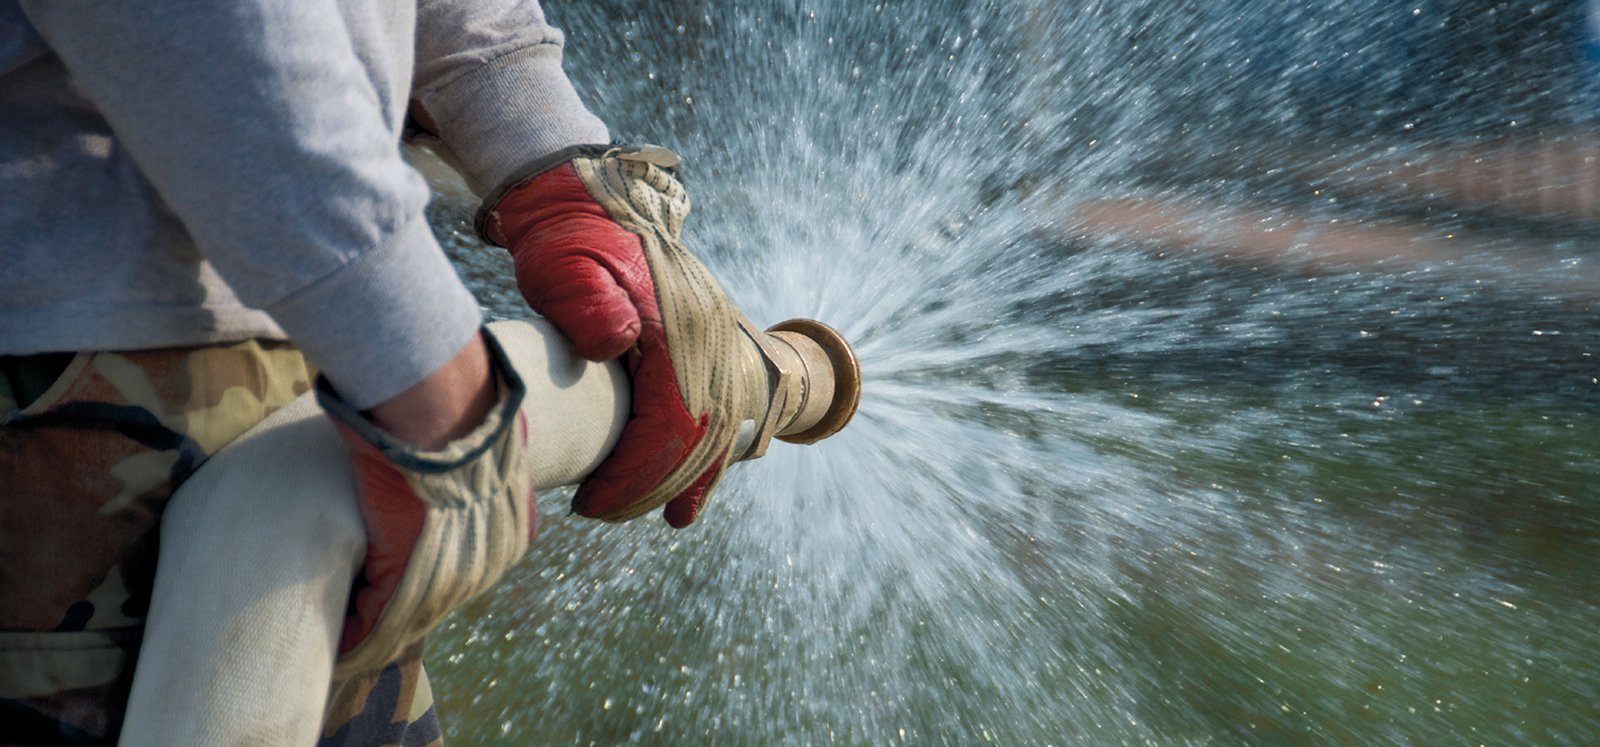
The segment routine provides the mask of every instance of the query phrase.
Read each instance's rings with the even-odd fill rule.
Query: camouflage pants
[[[300,353],[284,342],[250,341],[228,345],[118,353],[0,357],[0,745],[114,745],[120,729],[153,585],[161,512],[175,489],[213,453],[309,388],[311,375]],[[364,681],[341,683],[330,699],[323,746],[428,745],[442,742],[419,649]]]

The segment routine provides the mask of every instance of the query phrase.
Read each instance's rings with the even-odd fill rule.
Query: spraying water
[[[1599,371],[1590,224],[1440,205],[1435,193],[1409,197],[1393,175],[1439,174],[1444,153],[1503,137],[1557,137],[1583,127],[1583,93],[1563,59],[1570,19],[1544,6],[1447,17],[1437,3],[1357,2],[1281,12],[1276,3],[684,3],[550,8],[571,38],[568,69],[620,138],[667,142],[683,154],[696,207],[688,238],[759,326],[802,315],[830,322],[856,344],[864,372],[862,408],[848,430],[813,448],[776,445],[765,459],[736,467],[698,526],[678,533],[653,520],[602,526],[565,516],[565,495],[543,496],[542,540],[502,590],[461,610],[432,644],[435,686],[451,739],[462,744],[782,744],[1585,743],[1600,735]],[[524,314],[503,257],[467,238],[471,200],[458,194],[435,202],[435,225],[492,314]],[[1516,48],[1460,66],[1473,48]]]

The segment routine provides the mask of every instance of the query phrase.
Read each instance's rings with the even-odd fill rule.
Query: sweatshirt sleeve
[[[562,68],[563,32],[550,26],[536,0],[424,0],[419,4],[417,58],[413,93],[436,126],[438,135],[455,155],[470,187],[480,196],[489,193],[531,163],[571,145],[609,143],[609,134],[604,123],[586,108]]]
[[[194,238],[201,252],[244,302],[269,312],[349,402],[363,409],[403,391],[451,358],[473,335],[480,323],[479,308],[440,250],[424,218],[428,187],[400,156],[397,133],[332,0],[198,2],[194,0],[149,0],[134,4],[88,0],[23,0],[24,12],[116,134],[115,148],[124,148]]]

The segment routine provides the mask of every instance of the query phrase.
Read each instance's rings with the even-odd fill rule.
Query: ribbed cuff
[[[434,116],[442,138],[459,159],[468,183],[476,194],[483,195],[532,162],[567,146],[610,142],[607,127],[585,107],[561,67],[561,47],[556,44],[539,44],[502,56],[436,90],[423,93],[423,105]]]
[[[420,213],[394,233],[386,244],[369,251],[266,309],[313,363],[319,367],[344,400],[357,409],[366,409],[411,387],[444,364],[464,347],[482,324],[478,303],[456,274]]]
[[[467,435],[436,451],[425,451],[390,434],[362,414],[363,408],[353,406],[331,387],[331,381],[320,374],[315,383],[315,395],[319,403],[332,419],[348,428],[358,437],[373,447],[391,463],[405,469],[424,474],[438,474],[462,467],[476,460],[501,440],[506,430],[516,425],[516,416],[526,398],[527,388],[498,339],[492,333],[483,336],[496,386],[498,401],[485,421]]]

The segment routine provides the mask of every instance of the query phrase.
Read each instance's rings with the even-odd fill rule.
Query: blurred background
[[[810,448],[777,443],[764,459],[735,467],[702,521],[679,532],[653,517],[614,527],[567,516],[565,493],[541,496],[541,540],[500,589],[458,611],[432,641],[429,661],[448,741],[457,744],[1594,744],[1600,737],[1600,367],[1596,361],[1600,199],[1600,49],[1584,2],[1170,0],[556,3],[545,10],[568,33],[567,71],[619,140],[667,144],[686,158],[681,174],[696,204],[686,235],[744,312],[763,327],[794,316],[825,320],[857,344],[865,375],[862,410],[844,433]],[[471,238],[474,198],[424,151],[412,154],[436,185],[433,226],[492,316],[525,316],[504,253]]]

